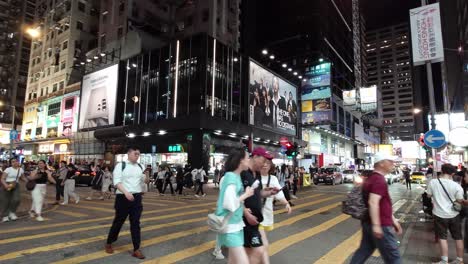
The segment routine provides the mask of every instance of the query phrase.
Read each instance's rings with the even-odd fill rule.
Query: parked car
[[[326,168],[321,168],[314,178],[314,183],[317,184],[323,183],[335,185],[336,184],[342,184],[344,179],[343,178],[340,168],[336,167],[324,167]]]
[[[411,177],[411,182],[416,183],[417,183],[421,184],[426,183],[426,177],[424,173],[425,172],[412,172]]]
[[[75,184],[79,185],[78,184],[91,186],[91,182],[94,176],[95,176],[89,165],[77,165],[76,167],[76,171]]]
[[[360,176],[359,175],[357,171],[353,170],[344,170],[342,173],[343,177],[343,181],[346,182],[351,182],[351,183],[355,181],[356,177]]]

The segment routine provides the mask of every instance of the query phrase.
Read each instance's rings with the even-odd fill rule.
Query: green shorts
[[[218,240],[219,246],[232,247],[243,247],[244,245],[244,234],[243,230],[240,230],[240,231],[232,233],[224,233],[218,234]]]

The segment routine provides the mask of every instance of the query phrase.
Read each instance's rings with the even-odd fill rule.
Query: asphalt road
[[[82,202],[65,206],[50,206],[44,216],[46,221],[38,222],[25,216],[14,222],[0,224],[0,263],[142,263],[142,261],[132,258],[128,253],[132,248],[128,222],[123,227],[119,239],[114,245],[116,253],[109,255],[102,250],[113,216],[113,200],[97,201],[84,201],[89,188],[78,188],[82,198]],[[315,186],[300,190],[292,214],[288,215],[279,207],[275,212],[275,229],[268,234],[271,244],[270,249],[271,263],[346,263],[359,245],[360,237],[359,222],[341,213],[341,202],[351,188],[351,183],[335,186]],[[215,260],[211,254],[214,244],[215,234],[207,230],[206,215],[214,209],[217,190],[210,188],[208,196],[198,199],[192,196],[175,197],[168,195],[161,197],[152,192],[144,195],[144,213],[142,219],[142,250],[147,258],[143,263],[228,263],[226,260]],[[394,183],[390,188],[396,217],[403,222],[404,234],[400,238],[401,244],[400,248],[405,258],[404,263],[428,263],[437,259],[437,252],[431,233],[431,224],[424,221],[424,217],[420,212],[421,204],[418,200],[422,191],[421,187],[413,184],[413,190],[408,192],[402,184]],[[368,263],[383,263],[376,253]],[[53,189],[49,187],[49,201],[52,202]]]

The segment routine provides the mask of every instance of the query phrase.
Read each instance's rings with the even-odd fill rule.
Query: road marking
[[[298,209],[302,208],[319,203],[330,200],[343,196],[341,195],[335,195],[325,198],[321,199],[306,203],[302,204],[296,205],[293,207],[293,211]],[[283,209],[275,211],[275,214],[278,214],[283,213],[288,211],[286,209]]]
[[[88,215],[80,213],[73,212],[67,211],[54,211],[57,213],[65,215],[79,218],[82,217],[88,217]]]
[[[46,246],[40,247],[17,251],[0,256],[0,261],[13,259],[27,255],[45,252],[62,249],[70,247],[79,246],[84,244],[96,242],[106,240],[108,235],[106,234],[89,238],[73,241],[58,243]],[[173,222],[147,227],[142,229],[142,231],[148,231],[160,229],[189,223],[197,222],[207,219],[205,217],[198,218]],[[78,263],[84,260],[77,261],[74,257],[73,259],[68,259],[63,261],[63,263]],[[171,237],[173,235],[178,234],[183,232],[179,232],[172,234],[165,235],[155,238],[163,239],[167,236]],[[129,235],[131,231],[123,231],[118,235]],[[186,232],[191,232],[197,229],[193,229],[188,231],[183,231],[185,236],[190,235]],[[106,253],[104,253],[103,256],[88,259],[90,260],[106,256],[110,256]],[[98,256],[100,252],[96,252],[90,255]],[[130,244],[122,247],[134,247]],[[153,239],[143,241],[144,243],[148,241],[153,241]],[[174,237],[170,239],[178,238],[179,237]],[[84,258],[85,258],[89,255],[85,255]]]
[[[270,245],[269,250],[269,255],[272,256],[285,249],[293,245],[311,237],[317,234],[325,231],[329,229],[342,222],[351,218],[349,215],[340,214],[340,215],[324,223],[296,234],[292,235],[280,240],[276,241]]]
[[[214,247],[215,241],[210,241],[201,245],[181,250],[173,253],[160,258],[144,262],[144,264],[169,263],[174,263],[190,257],[192,257],[208,250]],[[282,227],[290,225],[296,222],[312,216],[334,208],[340,205],[342,203],[333,203],[335,204],[328,205],[307,213],[305,213],[289,218],[288,219],[275,224],[275,230]],[[323,201],[329,199],[321,199],[323,200],[318,200],[313,203],[319,203]],[[275,212],[276,215],[280,212]]]
[[[98,218],[94,219],[82,220],[71,222],[62,223],[56,224],[52,224],[40,226],[26,227],[19,228],[6,230],[0,230],[0,234],[13,233],[34,230],[43,229],[57,227],[61,227],[81,224],[98,222],[106,220],[112,220],[115,216],[110,216],[106,217]],[[143,212],[143,215],[146,215],[160,212],[165,213],[171,211],[178,211],[184,209],[190,209],[196,207],[212,206],[216,202],[210,202],[212,203],[197,204],[178,207],[172,208],[165,208],[156,210],[146,211]]]
[[[141,246],[144,247],[156,244],[183,237],[203,232],[208,231],[208,227],[204,226],[188,230],[164,235],[155,237],[154,238],[142,241]],[[53,264],[72,264],[84,262],[111,256],[103,250],[97,252],[89,254],[82,256],[71,258],[56,262],[53,262]],[[114,249],[114,255],[120,253],[127,253],[133,249],[133,244],[127,244],[127,245],[116,247]],[[202,218],[206,220],[206,217]]]
[[[205,243],[198,246],[189,248],[172,253],[173,254],[166,255],[160,258],[143,262],[142,264],[171,264],[188,258],[202,253],[206,251],[214,248],[216,243],[214,240]]]
[[[77,204],[69,206],[72,208],[78,208],[91,210],[103,212],[110,213],[115,213],[115,209],[110,209],[101,207],[97,207],[85,205],[75,205]]]
[[[360,245],[360,243],[362,236],[362,231],[360,230],[342,242],[336,247],[334,248],[325,255],[321,257],[318,261],[314,262],[314,264],[318,264],[339,263],[345,263],[345,262],[351,254],[355,252]]]
[[[0,240],[0,245],[5,244],[40,238],[56,236],[72,233],[76,233],[84,231],[99,229],[105,228],[111,226],[111,223],[106,225],[102,225],[86,227],[72,229],[53,232],[44,233],[28,236],[23,236]],[[146,222],[171,218],[175,217],[191,215],[201,213],[208,212],[208,209],[199,210],[195,211],[179,213],[159,216],[148,218],[144,218],[139,222]],[[74,241],[70,241],[66,244],[74,243]],[[81,240],[76,240],[79,241]]]

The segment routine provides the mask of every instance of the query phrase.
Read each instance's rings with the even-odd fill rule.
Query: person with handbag
[[[102,193],[103,177],[104,173],[102,170],[100,165],[96,165],[94,168],[95,175],[92,180],[91,182],[92,188],[89,195],[86,199],[87,200],[92,200],[93,195],[97,192],[100,193],[100,197],[97,199],[102,200],[104,200],[103,191]]]
[[[11,220],[13,221],[17,220],[16,211],[20,203],[21,199],[21,193],[19,184],[19,180],[21,179],[26,182],[26,180],[24,177],[24,170],[20,166],[19,162],[14,158],[10,159],[11,166],[4,170],[0,177],[1,181],[0,192],[0,210],[2,218],[2,222],[7,222]]]
[[[47,181],[49,181],[56,185],[56,180],[52,177],[52,173],[47,169],[47,163],[43,160],[38,161],[38,168],[34,171],[31,174],[28,178],[30,182],[34,182],[35,184],[33,189],[31,193],[32,199],[32,203],[30,213],[30,215],[33,219],[35,216],[37,221],[44,221],[44,220],[41,214],[47,189]]]
[[[437,180],[435,179],[431,180],[427,189],[428,196],[432,198],[434,206],[433,211],[436,235],[439,239],[439,244],[441,252],[441,260],[437,263],[444,264],[448,263],[448,253],[447,230],[449,230],[456,243],[456,248],[457,258],[449,263],[458,264],[462,264],[463,260],[464,248],[462,232],[462,220],[460,214],[462,208],[462,204],[466,203],[463,196],[463,188],[456,182],[452,180],[452,175],[456,173],[456,168],[450,164],[443,164],[441,168],[442,174]]]
[[[249,157],[248,153],[241,149],[233,149],[226,160],[225,167],[227,172],[220,182],[220,189],[215,215],[220,216],[227,217],[227,225],[217,234],[217,249],[220,253],[220,249],[223,245],[228,248],[228,263],[237,263],[239,264],[250,263],[244,247],[244,229],[243,214],[244,208],[243,201],[254,194],[254,189],[250,187],[246,187],[244,193],[244,188],[240,177],[241,172],[248,169]]]
[[[73,198],[76,204],[78,204],[80,200],[80,199],[79,195],[75,193],[75,182],[76,172],[75,168],[73,164],[69,164],[66,166],[67,170],[67,174],[65,179],[61,184],[64,188],[64,201],[60,204],[63,205],[67,205],[69,201],[69,197]]]

